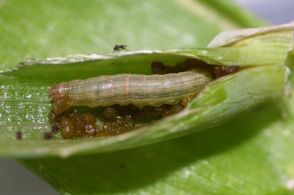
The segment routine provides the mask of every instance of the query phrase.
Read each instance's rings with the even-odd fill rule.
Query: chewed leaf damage
[[[76,80],[64,82],[54,85],[50,90],[50,94],[52,105],[51,121],[60,127],[62,137],[66,139],[70,138],[87,136],[90,137],[102,137],[111,136],[130,131],[150,123],[154,121],[177,113],[184,109],[187,104],[191,100],[212,81],[220,77],[240,71],[240,67],[236,66],[229,66],[229,67],[209,65],[198,60],[188,59],[174,67],[168,66],[159,61],[151,63],[150,67],[154,75],[123,74],[100,76],[82,80]],[[92,108],[85,111],[78,111],[81,106]]]
[[[27,154],[42,155],[48,154],[65,156],[90,151],[104,152],[130,148],[173,138],[213,127],[245,110],[249,109],[269,99],[283,97],[285,93],[285,87],[287,83],[287,68],[285,64],[287,52],[292,47],[292,29],[287,25],[273,28],[263,29],[262,33],[239,33],[239,38],[234,43],[224,44],[216,48],[191,49],[163,51],[117,51],[109,55],[82,55],[58,58],[50,58],[43,60],[32,60],[22,63],[18,69],[2,73],[0,79],[5,86],[0,92],[7,94],[3,98],[1,114],[11,116],[0,121],[0,126],[9,130],[13,135],[9,143],[13,143],[6,152],[12,151],[16,154],[23,156]],[[27,115],[14,117],[15,109],[11,112],[10,107],[16,108],[19,100],[19,109],[25,109],[31,111]],[[71,138],[94,137],[89,139],[62,140],[61,138]],[[181,85],[184,78],[188,80],[192,85]],[[34,89],[28,87],[30,83],[34,83]],[[52,140],[50,146],[46,140]],[[180,85],[173,85],[174,81]]]

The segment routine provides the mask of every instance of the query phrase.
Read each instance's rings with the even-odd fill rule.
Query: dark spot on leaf
[[[151,67],[152,73],[157,74],[164,74],[166,71],[166,67],[163,63],[158,61],[155,61],[151,63]]]
[[[55,124],[52,124],[51,128],[51,132],[55,134],[58,133],[59,129],[60,131],[60,125],[59,127],[58,123],[53,123]]]
[[[126,45],[122,45],[116,44],[113,49],[115,51],[123,51],[127,49],[127,46]]]
[[[22,132],[21,131],[17,131],[15,135],[15,136],[17,140],[21,140],[22,138]]]
[[[103,117],[108,120],[115,120],[117,118],[118,114],[116,110],[114,109],[116,108],[110,107],[106,107],[103,111]]]
[[[44,132],[43,137],[45,140],[49,140],[53,138],[54,136],[55,135],[51,132]]]
[[[217,78],[230,74],[237,72],[240,70],[240,66],[232,65],[234,66],[215,66],[214,69],[214,77]]]

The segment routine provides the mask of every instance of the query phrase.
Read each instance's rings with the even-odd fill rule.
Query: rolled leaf
[[[122,52],[106,55],[93,54],[54,58],[26,60],[19,65],[17,69],[6,71],[0,74],[1,87],[0,92],[1,101],[0,114],[0,129],[3,133],[0,139],[0,155],[23,157],[42,156],[49,155],[65,157],[76,154],[113,151],[140,146],[170,139],[210,128],[228,121],[239,113],[254,107],[262,102],[275,98],[281,98],[285,96],[288,77],[288,69],[285,65],[287,54],[292,45],[292,38],[293,24],[247,30],[239,30],[222,34],[209,44],[210,48],[190,49],[180,49],[164,51],[155,51],[151,50]],[[124,73],[151,74],[150,64],[156,60],[172,66],[187,59],[186,58],[199,60],[207,63],[207,66],[214,65],[237,65],[243,68],[240,72],[222,77],[207,85],[204,90],[197,95],[182,112],[155,122],[149,125],[121,135],[105,138],[87,138],[72,140],[63,140],[58,137],[50,141],[43,140],[40,135],[51,128],[48,119],[48,114],[50,110],[50,101],[48,95],[48,90],[53,84],[74,79],[83,79],[95,76]],[[15,133],[20,130],[24,133],[23,140],[15,140]]]

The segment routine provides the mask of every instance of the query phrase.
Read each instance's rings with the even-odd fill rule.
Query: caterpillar
[[[211,72],[198,69],[192,69],[192,70],[176,73],[172,73],[160,75],[156,74],[152,75],[124,74],[100,76],[82,80],[75,80],[61,83],[53,86],[50,90],[50,95],[53,105],[52,109],[55,114],[60,114],[73,106],[86,106],[90,107],[118,105],[125,105],[132,104],[138,107],[151,106],[159,106],[163,104],[175,104],[185,97],[194,96],[202,90],[212,79]]]

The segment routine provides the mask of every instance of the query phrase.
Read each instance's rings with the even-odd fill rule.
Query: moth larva
[[[125,105],[132,104],[138,107],[143,107],[147,105],[152,106],[159,106],[163,104],[176,104],[182,99],[186,97],[195,95],[201,91],[211,80],[211,74],[207,71],[196,69],[183,72],[160,75],[147,75],[125,74],[102,76],[81,80],[75,80],[58,84],[52,87],[50,93],[53,103],[53,113],[60,114],[72,106],[86,106],[90,107],[118,105]]]

